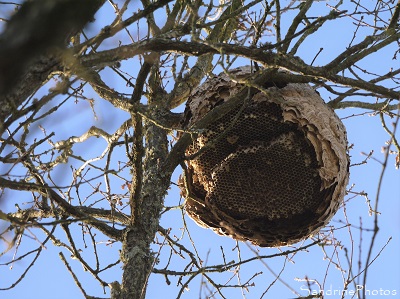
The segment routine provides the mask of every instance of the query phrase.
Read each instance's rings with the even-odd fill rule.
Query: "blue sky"
[[[249,287],[249,292],[238,289],[224,290],[226,298],[259,298],[270,287],[264,298],[295,298],[293,291],[307,297],[307,283],[304,278],[315,279],[324,286],[326,298],[339,298],[331,293],[343,291],[343,280],[349,272],[358,273],[358,261],[365,262],[372,233],[364,230],[361,236],[358,228],[361,219],[363,228],[372,228],[374,215],[370,216],[365,197],[348,194],[345,207],[340,209],[327,228],[321,230],[328,235],[331,226],[335,227],[334,235],[338,246],[314,246],[293,256],[271,258],[244,264],[236,276],[231,272],[209,274],[219,284],[231,284],[244,283],[250,279],[254,286]],[[379,229],[372,255],[376,259],[370,267],[366,286],[372,298],[398,298],[400,293],[400,259],[398,253],[400,246],[399,230],[400,224],[400,172],[394,168],[394,155],[390,155],[379,197]],[[59,251],[63,253],[78,276],[88,294],[93,296],[104,297],[103,290],[87,271],[62,248],[54,246],[49,242],[23,281],[15,288],[1,293],[1,298],[25,299],[82,298],[81,293],[59,257]],[[367,193],[372,206],[375,202],[382,165],[378,162],[384,160],[382,149],[389,137],[383,129],[379,116],[369,111],[358,109],[336,110],[347,129],[349,144],[353,145],[350,153],[352,165],[365,160],[363,153],[375,152],[365,165],[351,167],[349,187],[354,184],[352,191]],[[171,228],[171,236],[182,236],[181,243],[196,252],[206,265],[221,264],[224,255],[226,261],[251,258],[257,255],[269,255],[299,247],[302,243],[286,248],[258,248],[217,235],[211,231],[199,227],[179,209],[174,209],[162,215],[161,224],[164,228]],[[88,100],[70,101],[47,120],[38,121],[31,129],[30,138],[40,136],[39,124],[57,133],[53,141],[63,140],[71,135],[80,136],[93,124],[111,133],[130,116],[116,109],[100,98],[88,87],[84,95],[95,99],[96,120]],[[353,37],[353,19],[345,18],[337,22],[327,23],[323,30],[304,42],[297,54],[306,62],[312,61],[320,48],[324,48],[313,65],[322,65],[328,62],[348,46]],[[377,73],[386,73],[391,66],[398,68],[399,62],[391,59],[398,44],[394,44],[360,62],[359,66]],[[151,275],[146,298],[176,298],[179,291],[176,279],[170,276],[170,286],[163,275]],[[0,289],[9,286],[19,277],[29,263],[29,259],[12,264],[12,268],[2,266],[0,273]],[[119,244],[108,244],[107,238],[99,235],[97,250],[103,266],[116,261],[118,257]],[[92,138],[77,146],[74,155],[89,158],[101,154],[105,147],[105,142],[101,139]],[[42,233],[28,230],[17,252],[17,256],[39,246],[44,237]],[[204,298],[208,292],[200,275],[190,283],[181,298]],[[12,211],[16,202],[22,207],[29,206],[30,195],[26,193],[7,192],[2,208]],[[52,179],[64,185],[71,181],[70,165],[77,167],[83,165],[81,161],[70,159],[69,163],[56,168]],[[80,225],[73,225],[78,246],[92,265],[96,263],[89,239],[85,250]],[[130,89],[111,70],[105,70],[102,74],[105,80],[119,91],[130,93]],[[182,203],[177,186],[172,185],[165,200],[165,206],[172,207]],[[170,270],[182,271],[188,263],[188,255],[172,255]],[[95,33],[109,19],[110,7],[99,13],[89,32]],[[120,280],[122,271],[119,265],[101,274],[101,278],[108,282]],[[115,193],[126,193],[122,187],[125,179],[129,180],[129,170],[122,173],[123,178],[113,178],[111,187]],[[168,246],[163,245],[156,268],[161,269],[166,266],[170,257]],[[139,62],[135,59],[123,62],[122,68],[132,74],[137,74]],[[333,1],[321,1],[310,14],[321,15]],[[112,166],[118,168],[118,161],[126,161],[124,148],[117,148]],[[359,42],[371,32],[371,28],[360,28],[353,43]],[[115,47],[119,38],[128,43],[127,36],[122,33],[106,43],[105,47]],[[283,16],[283,30],[289,26],[293,16],[289,13]],[[347,264],[345,247],[350,255],[353,249],[352,268]],[[80,192],[91,201],[90,193],[94,189],[88,187]],[[334,96],[319,88],[322,97],[327,101]],[[374,102],[374,98],[355,97],[351,100]],[[58,228],[54,234],[65,241],[65,234]],[[344,227],[345,215],[354,227]],[[0,264],[10,259],[11,254],[0,258]],[[238,59],[237,65],[249,64],[248,60]],[[162,24],[165,15],[159,14],[156,21]],[[175,183],[180,173],[178,168],[172,177]],[[350,293],[360,286],[353,285],[348,289]],[[41,89],[37,96],[46,94],[46,89]],[[104,180],[98,179],[91,183],[102,183],[104,188]],[[388,125],[395,119],[385,118]],[[186,225],[191,236],[182,229]],[[318,285],[313,285],[312,290],[318,290]],[[158,251],[159,247],[155,245],[152,250]],[[64,99],[59,97],[52,104]],[[282,271],[280,279],[275,276]],[[312,241],[305,240],[304,246]],[[50,82],[47,88],[55,83]],[[271,36],[265,39],[275,39]]]

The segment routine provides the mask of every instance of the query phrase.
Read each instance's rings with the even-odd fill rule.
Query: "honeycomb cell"
[[[180,184],[182,192],[186,197],[185,208],[189,216],[201,226],[213,229],[216,233],[261,246],[282,246],[292,244],[314,234],[329,221],[338,209],[343,199],[348,179],[349,158],[347,154],[347,141],[345,128],[334,112],[329,108],[309,85],[288,83],[280,88],[275,87],[273,82],[269,82],[268,94],[257,91],[245,106],[234,109],[203,129],[186,151],[187,156],[203,151],[193,159],[188,161],[188,188]],[[224,73],[208,80],[193,92],[187,103],[183,128],[188,129],[211,110],[227,101],[244,86],[234,82]],[[232,74],[246,78],[250,73],[248,66],[233,70]]]

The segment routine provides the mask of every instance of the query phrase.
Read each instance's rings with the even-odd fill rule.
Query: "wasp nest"
[[[338,209],[343,199],[348,181],[349,158],[347,154],[347,141],[345,127],[333,111],[308,84],[282,84],[278,87],[271,81],[263,86],[269,86],[266,92],[257,91],[241,106],[214,121],[198,133],[193,142],[186,150],[186,155],[195,157],[188,161],[186,184],[180,183],[182,191],[186,198],[185,208],[189,216],[202,227],[210,228],[220,235],[226,235],[238,240],[248,240],[257,245],[272,247],[292,244],[312,235],[328,223]],[[186,106],[184,128],[189,129],[199,120],[215,107],[227,101],[242,89],[243,85],[234,81],[229,77],[246,78],[251,74],[249,66],[232,70],[230,76],[222,74],[208,80],[193,92]]]

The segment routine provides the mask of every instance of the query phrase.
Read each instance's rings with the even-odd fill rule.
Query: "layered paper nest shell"
[[[256,245],[270,247],[290,245],[317,233],[321,227],[325,226],[337,211],[344,197],[349,175],[349,158],[347,152],[347,141],[345,127],[332,109],[328,107],[313,88],[307,84],[288,83],[276,85],[273,81],[263,86],[270,86],[264,92],[258,91],[237,108],[213,122],[194,136],[193,143],[186,149],[186,155],[196,157],[187,161],[187,175],[180,180],[180,187],[185,198],[185,208],[189,216],[202,227],[210,228],[218,234],[229,236],[238,240],[249,241]],[[250,67],[242,67],[231,71],[229,76],[222,74],[209,79],[194,91],[187,102],[183,127],[189,130],[213,108],[227,101],[241,90],[244,86],[231,78],[245,79],[252,73]]]

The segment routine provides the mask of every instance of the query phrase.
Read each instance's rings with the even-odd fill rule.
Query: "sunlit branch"
[[[279,55],[267,50],[263,50],[255,48],[221,43],[215,43],[211,46],[200,42],[192,42],[174,41],[154,38],[148,41],[127,46],[122,46],[118,49],[108,50],[91,55],[82,57],[82,64],[88,65],[96,64],[96,61],[105,61],[110,60],[110,62],[129,58],[136,55],[144,53],[149,50],[156,51],[176,51],[183,54],[188,55],[200,56],[206,53],[222,54],[222,53],[238,55],[251,59],[270,67],[280,67],[296,73],[300,73],[310,78],[325,80],[345,86],[361,89],[373,92],[382,96],[395,99],[400,98],[400,93],[387,88],[383,86],[334,74],[324,67],[314,67],[306,64],[298,58],[288,56],[281,54]],[[393,41],[400,37],[400,32],[396,36],[392,36]]]
[[[119,239],[121,236],[121,231],[120,231],[109,226],[103,222],[98,220],[93,217],[87,215],[80,210],[76,207],[70,204],[64,199],[60,196],[52,189],[45,186],[41,186],[36,184],[31,183],[10,181],[2,178],[0,178],[0,186],[3,188],[7,188],[16,190],[29,191],[37,192],[45,196],[49,196],[51,200],[59,205],[63,212],[75,218],[86,219],[85,222],[89,223],[105,234],[111,238],[115,239]]]

